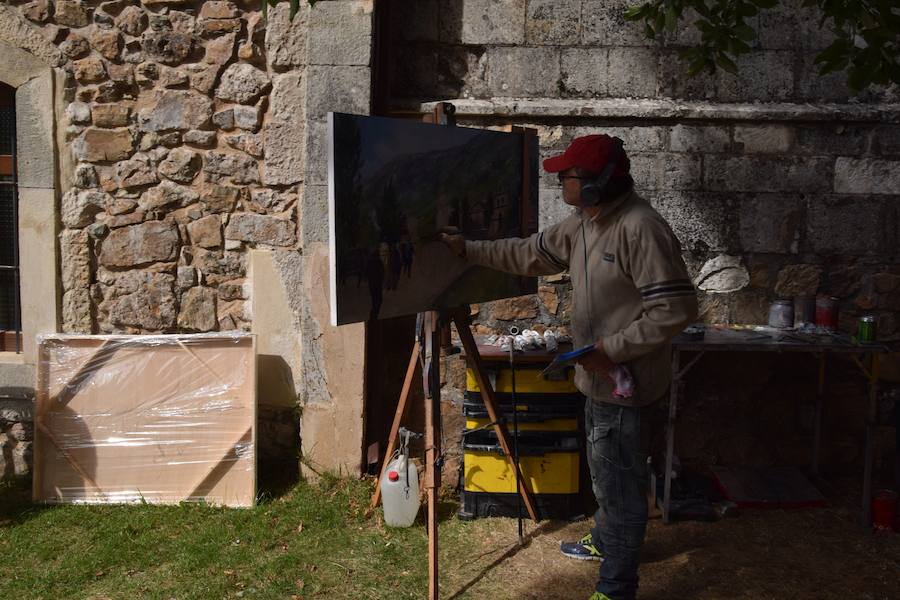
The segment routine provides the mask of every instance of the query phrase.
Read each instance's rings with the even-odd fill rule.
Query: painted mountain
[[[536,280],[507,274],[469,264],[453,255],[437,237],[442,229],[454,226],[469,239],[496,239],[528,236],[538,230],[537,137],[528,137],[531,161],[523,166],[523,134],[428,124],[415,121],[333,113],[329,115],[330,138],[329,159],[329,198],[332,323],[341,324],[405,315],[536,292]],[[522,198],[525,169],[530,171],[531,190],[527,198]]]

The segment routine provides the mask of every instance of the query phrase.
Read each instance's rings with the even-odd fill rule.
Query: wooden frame
[[[174,503],[199,500],[229,506],[254,506],[256,495],[256,342],[253,334],[222,334],[119,336],[51,335],[40,339],[36,395],[33,494],[36,503],[108,503],[127,502]]]

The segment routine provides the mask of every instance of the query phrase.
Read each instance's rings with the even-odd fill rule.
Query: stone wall
[[[395,111],[428,111],[435,100],[454,101],[461,126],[490,127],[510,122],[538,129],[542,158],[560,153],[574,137],[601,131],[624,139],[638,190],[667,218],[683,245],[685,258],[699,291],[704,322],[765,323],[771,300],[802,294],[825,293],[840,297],[842,330],[854,332],[858,315],[875,313],[882,339],[900,340],[900,95],[896,88],[872,88],[854,96],[840,73],[820,78],[813,64],[815,54],[831,41],[813,13],[795,1],[758,17],[760,37],[752,52],[740,59],[740,76],[723,73],[689,78],[676,52],[697,39],[697,32],[687,27],[659,41],[646,40],[640,24],[626,23],[621,16],[628,0],[459,0],[392,3],[392,105]],[[720,363],[699,366],[693,384],[696,395],[709,400],[686,411],[680,454],[705,461],[763,461],[753,451],[772,447],[768,435],[776,431],[790,448],[764,459],[797,462],[810,433],[808,416],[816,371],[800,360],[747,361],[742,378]],[[567,326],[570,286],[565,275],[540,279],[540,294],[477,306],[477,329],[484,332],[520,327]],[[862,430],[862,385],[852,370],[839,363],[831,373],[826,424],[836,461],[853,462]],[[554,176],[541,175],[541,224],[543,228],[568,214]],[[738,425],[715,417],[714,406],[727,407],[727,414],[760,415],[758,425]],[[445,396],[456,399],[462,380],[456,376]]]
[[[62,286],[62,331],[74,333],[160,333],[252,330],[253,312],[272,312],[274,292],[251,297],[250,251],[275,254],[279,298],[288,297],[294,318],[256,334],[293,333],[300,351],[260,361],[262,378],[266,364],[278,364],[278,376],[292,388],[292,399],[259,397],[262,405],[313,405],[326,414],[338,405],[362,410],[361,378],[328,376],[345,369],[343,354],[327,350],[334,332],[327,324],[327,295],[320,298],[323,248],[327,260],[327,110],[369,113],[372,0],[320,1],[313,10],[305,3],[292,21],[285,3],[271,10],[265,24],[258,0],[13,0],[13,15],[3,14],[3,28],[38,32],[55,46],[63,74],[64,118],[56,125],[61,133],[58,164],[72,163],[71,172],[61,172],[59,195],[59,270]],[[362,441],[357,449],[318,458],[310,447],[311,460],[327,468],[358,468]],[[363,341],[346,349],[361,362]]]

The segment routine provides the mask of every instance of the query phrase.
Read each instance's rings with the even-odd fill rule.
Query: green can
[[[877,335],[877,327],[876,318],[872,315],[865,315],[859,319],[857,340],[862,343],[871,343],[875,342]]]

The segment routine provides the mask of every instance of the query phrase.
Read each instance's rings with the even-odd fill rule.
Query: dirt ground
[[[666,526],[657,518],[650,522],[640,574],[639,600],[785,599],[900,600],[900,533],[868,534],[857,524],[858,508],[848,502],[835,507],[801,510],[744,510],[739,516],[712,523],[688,522]],[[516,519],[495,520],[471,551],[471,561],[443,576],[442,597],[457,599],[531,599],[536,600],[587,599],[593,590],[599,564],[566,559],[558,551],[559,541],[580,538],[590,525],[586,520],[574,523],[549,522],[535,526],[527,521],[525,547],[517,546]]]

